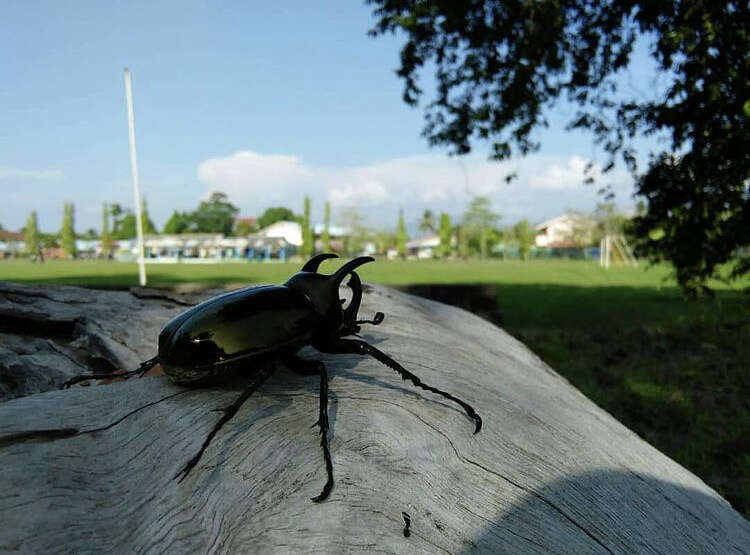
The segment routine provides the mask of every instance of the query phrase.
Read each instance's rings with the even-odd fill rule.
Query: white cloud
[[[308,164],[298,156],[275,154],[267,155],[251,151],[241,151],[227,156],[208,159],[198,166],[198,180],[207,187],[206,191],[221,190],[248,215],[259,214],[270,205],[283,204],[297,211],[301,210],[303,196],[308,195],[313,199],[314,215],[322,213],[323,202],[330,201],[335,211],[346,206],[357,206],[373,225],[391,225],[395,220],[396,209],[402,208],[415,219],[425,208],[459,215],[473,195],[487,195],[508,223],[527,216],[530,220],[541,220],[570,208],[589,211],[599,199],[596,194],[597,186],[583,185],[586,159],[580,156],[560,157],[533,155],[518,161],[496,163],[478,157],[454,158],[436,154],[396,158],[353,167],[325,167]],[[599,182],[613,184],[622,208],[631,205],[632,181],[626,173],[614,171]],[[515,171],[517,178],[509,184],[504,181],[505,176]],[[600,175],[600,167],[594,167],[594,176]]]
[[[533,188],[543,190],[556,190],[571,189],[580,186],[586,177],[586,171],[587,161],[579,155],[572,156],[563,164],[554,163],[549,165],[540,172],[530,176],[529,181],[529,185]],[[597,178],[601,176],[601,168],[597,164],[591,167],[590,176]]]
[[[290,155],[265,155],[250,151],[240,151],[229,156],[212,158],[201,163],[198,168],[198,180],[226,193],[233,199],[254,205],[267,205],[280,202],[288,202],[290,198],[301,196],[301,192],[315,183],[314,171],[303,163],[299,157]]]
[[[333,205],[340,206],[346,206],[388,202],[387,201],[394,196],[383,182],[376,179],[368,179],[366,178],[359,181],[352,181],[339,186],[332,187],[329,191],[329,197]]]
[[[51,169],[27,169],[4,167],[0,167],[0,180],[21,179],[46,180],[58,180],[63,178],[64,174],[61,170]]]

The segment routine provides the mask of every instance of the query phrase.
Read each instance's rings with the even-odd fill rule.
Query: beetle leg
[[[294,355],[291,355],[283,358],[283,362],[291,369],[295,372],[304,375],[320,375],[319,412],[318,420],[313,426],[318,425],[326,468],[327,474],[327,480],[320,494],[311,500],[317,503],[325,500],[329,495],[334,483],[332,471],[332,462],[328,442],[328,432],[329,428],[328,413],[328,377],[326,368],[323,362],[304,359]]]
[[[223,409],[223,415],[205,439],[198,453],[194,456],[185,464],[181,470],[176,473],[173,479],[178,479],[178,483],[184,480],[187,475],[196,465],[204,452],[216,434],[228,421],[232,419],[244,403],[270,376],[274,370],[274,366],[271,366],[258,372],[252,382],[234,402]]]
[[[482,419],[470,405],[450,394],[441,390],[423,383],[418,377],[407,370],[400,364],[386,354],[364,341],[348,339],[339,339],[319,346],[315,343],[314,347],[322,352],[337,354],[344,354],[348,353],[371,356],[383,364],[398,372],[402,379],[411,381],[414,385],[420,388],[440,395],[460,405],[465,411],[468,416],[474,420],[475,424],[475,429],[474,434],[478,433],[482,426]]]
[[[122,378],[127,379],[132,376],[137,375],[138,377],[142,377],[152,368],[158,364],[158,356],[141,363],[137,369],[132,371],[118,372],[106,374],[100,374],[80,375],[76,376],[65,382],[60,387],[60,389],[66,389],[77,383],[84,381],[95,379],[101,379]]]

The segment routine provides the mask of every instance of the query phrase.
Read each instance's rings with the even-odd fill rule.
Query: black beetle
[[[361,282],[354,269],[375,259],[365,256],[349,261],[330,276],[317,273],[320,263],[326,259],[337,258],[336,254],[319,254],[311,259],[283,285],[249,287],[214,297],[180,314],[166,324],[160,334],[158,356],[144,362],[134,371],[111,374],[97,374],[77,376],[62,385],[68,387],[83,380],[142,375],[157,364],[161,364],[165,374],[175,383],[188,386],[200,386],[237,371],[253,380],[234,403],[223,409],[223,416],[208,435],[200,449],[174,477],[182,481],[196,464],[218,430],[235,415],[241,406],[272,373],[278,360],[299,374],[320,376],[319,428],[327,473],[327,481],[321,493],[312,500],[318,502],[327,498],[333,486],[332,465],[328,444],[327,387],[327,373],[323,362],[303,359],[295,355],[303,346],[310,345],[322,353],[370,355],[419,387],[438,394],[460,405],[475,422],[475,434],[481,430],[482,420],[471,406],[448,393],[427,385],[386,354],[360,339],[342,339],[358,332],[361,324],[379,325],[385,316],[379,311],[373,320],[356,320],[363,292]],[[339,286],[348,274],[350,279],[347,285],[352,289],[352,298],[345,309],[339,295]]]

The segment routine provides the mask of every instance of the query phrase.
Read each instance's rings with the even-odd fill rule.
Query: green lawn
[[[716,282],[717,297],[693,302],[685,301],[669,276],[668,267],[601,269],[593,263],[563,260],[527,262],[511,261],[463,262],[378,262],[359,269],[364,281],[384,283],[465,307],[506,328],[597,403],[658,448],[696,473],[750,518],[750,298],[739,290],[749,282],[730,287]],[[32,283],[57,283],[103,287],[125,287],[137,284],[136,264],[75,261],[49,261],[39,265],[23,261],[1,261],[0,279]],[[299,268],[299,264],[147,265],[150,286],[197,285],[206,287],[281,282]],[[325,263],[322,271],[332,271],[338,264]]]
[[[663,281],[669,276],[668,266],[658,266],[645,270],[641,268],[612,268],[606,270],[593,263],[570,260],[542,260],[529,262],[494,261],[381,261],[361,267],[358,272],[365,281],[395,285],[477,283],[508,284],[542,284],[590,287],[609,287],[614,286],[655,288],[660,290],[672,288],[675,283]],[[136,264],[99,261],[67,261],[51,260],[41,264],[20,260],[2,260],[0,264],[0,280],[33,283],[52,283],[98,287],[127,287],[138,283],[138,269]],[[300,268],[301,263],[225,263],[221,264],[146,264],[149,285],[164,286],[184,283],[212,285],[237,285],[283,281]],[[332,271],[341,264],[340,259],[323,263],[320,271]],[[718,288],[727,289],[721,283],[715,283]]]

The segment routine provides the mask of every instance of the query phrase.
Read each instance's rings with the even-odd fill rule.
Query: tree
[[[61,246],[63,250],[64,255],[69,258],[75,258],[77,253],[76,246],[76,235],[74,229],[74,207],[73,203],[65,202],[62,227],[60,235]]]
[[[113,218],[113,237],[118,240],[125,240],[137,237],[136,222],[135,214],[129,209],[124,209],[118,204],[113,204],[111,210]],[[141,213],[144,235],[154,234],[157,232],[155,226],[151,220],[147,210],[145,199],[142,201],[143,209]]]
[[[122,239],[119,235],[123,219],[127,213],[122,207],[119,203],[112,203],[110,206],[110,213],[112,220],[113,238],[118,239]]]
[[[168,234],[178,234],[190,232],[192,223],[190,214],[187,212],[180,212],[175,210],[165,224],[163,229],[163,233]]]
[[[716,275],[722,263],[733,261],[728,277],[736,278],[750,272],[750,174],[740,172],[740,164],[729,160],[714,168],[708,166],[693,152],[677,158],[663,156],[653,162],[649,171],[639,180],[639,191],[646,196],[648,204],[646,214],[634,217],[632,230],[638,238],[636,242],[636,254],[648,257],[651,261],[670,260],[675,267],[677,280],[691,297],[710,290],[705,282]],[[750,160],[747,151],[750,140],[749,133],[743,145],[734,146],[745,149],[744,158]],[[728,131],[727,140],[732,140],[736,130]],[[750,112],[745,120],[750,121]]]
[[[80,234],[79,233],[79,238],[87,240],[96,240],[100,238],[98,233],[97,233],[95,228],[88,228],[84,233]]]
[[[369,237],[369,231],[364,222],[364,218],[356,207],[346,207],[341,210],[338,217],[340,225],[346,230],[343,242],[344,255],[350,256],[361,253],[364,247],[364,243]]]
[[[396,236],[396,249],[399,257],[404,258],[406,257],[406,245],[408,238],[404,217],[403,210],[399,210],[399,216],[397,225]]]
[[[36,211],[32,211],[27,220],[24,230],[24,243],[26,252],[31,256],[35,256],[41,251],[40,236],[38,225],[37,215]]]
[[[441,257],[449,257],[452,251],[452,241],[453,231],[450,216],[446,213],[442,213],[440,217],[440,225],[439,232],[440,242],[438,252]]]
[[[628,218],[623,214],[617,211],[616,203],[610,202],[605,202],[603,203],[598,203],[591,217],[594,223],[593,233],[589,232],[590,240],[594,243],[598,243],[600,240],[608,235],[618,235],[623,234],[628,223]]]
[[[636,217],[634,228],[641,240],[640,249],[653,260],[670,259],[685,291],[697,292],[724,262],[734,259],[733,277],[750,271],[750,225],[750,156],[746,156],[750,135],[750,35],[747,31],[750,7],[746,2],[654,2],[647,0],[627,2],[478,0],[473,2],[450,2],[443,0],[367,0],[375,6],[376,22],[371,35],[402,32],[405,37],[398,74],[404,81],[404,101],[415,105],[422,95],[417,76],[424,67],[435,67],[436,95],[426,108],[424,134],[431,145],[447,145],[453,154],[467,154],[475,140],[492,140],[492,157],[501,161],[516,153],[524,155],[539,148],[532,134],[548,123],[543,110],[563,99],[579,106],[567,127],[589,131],[610,156],[603,170],[610,171],[619,157],[636,178],[636,191],[647,203],[645,215]],[[632,94],[618,86],[621,72],[629,65],[634,45],[639,38],[648,41],[666,87],[650,98],[638,92]],[[659,135],[670,139],[664,152],[655,152],[645,173],[639,173],[632,143],[638,135]]]
[[[235,219],[234,227],[233,232],[235,236],[240,237],[247,236],[253,234],[257,229],[257,221],[250,219]]]
[[[324,225],[321,237],[322,249],[324,253],[331,252],[330,233],[330,203],[326,201],[324,209]]]
[[[311,224],[311,220],[310,213],[311,213],[310,198],[306,195],[304,198],[304,205],[303,216],[301,225],[302,229],[302,237],[303,241],[302,250],[302,255],[305,257],[310,257],[315,253],[314,234]]]
[[[108,257],[112,250],[112,240],[111,238],[109,221],[110,217],[110,210],[106,202],[102,206],[102,214],[101,243],[101,251],[103,256]]]
[[[265,210],[262,215],[258,219],[258,227],[262,229],[279,221],[297,221],[300,219],[291,210],[285,207],[272,207]]]
[[[226,194],[219,192],[212,192],[207,201],[201,201],[198,207],[191,215],[191,219],[194,231],[200,233],[221,233],[225,235],[230,235],[233,229],[233,225],[234,219],[238,212],[238,208],[229,202]]]
[[[491,211],[491,202],[487,197],[477,196],[470,203],[464,215],[464,227],[466,232],[478,239],[480,258],[486,258],[488,253],[488,244],[489,232],[496,224],[500,217],[499,215]]]
[[[144,197],[141,202],[142,206],[141,217],[144,235],[152,235],[158,233],[157,229],[150,217],[148,211],[146,198]]]
[[[381,255],[387,255],[388,250],[396,243],[395,235],[391,232],[384,230],[377,230],[374,234],[373,240],[374,238],[376,252]]]
[[[531,252],[531,248],[535,242],[535,231],[527,219],[522,219],[512,227],[512,234],[519,247],[519,253],[522,260],[527,260]]]
[[[431,210],[427,209],[423,212],[422,218],[419,224],[419,229],[424,233],[434,233],[436,228],[435,221],[435,217]]]
[[[457,238],[457,252],[459,257],[464,260],[468,258],[469,254],[469,239],[470,235],[465,225],[456,225],[455,231]]]
[[[132,239],[137,236],[136,225],[136,220],[134,214],[128,209],[124,210],[120,219],[115,222],[115,229],[113,235],[116,240],[123,240]]]

